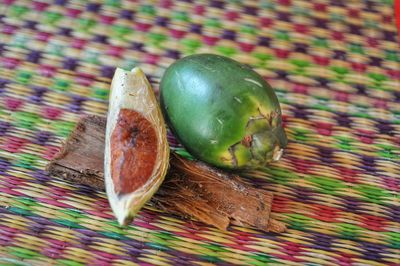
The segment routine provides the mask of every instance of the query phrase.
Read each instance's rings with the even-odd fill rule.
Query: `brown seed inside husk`
[[[155,127],[143,115],[133,110],[125,109],[121,109],[118,116],[118,120],[111,136],[111,173],[116,194],[124,194],[134,192],[145,184],[151,176],[156,162],[157,154],[157,137]]]

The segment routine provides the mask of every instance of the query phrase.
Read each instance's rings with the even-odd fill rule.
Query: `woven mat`
[[[340,1],[336,0],[294,1],[287,0],[271,1],[130,1],[124,2],[119,0],[91,1],[2,0],[0,10],[0,265],[184,265],[237,264],[260,265],[274,264],[295,265],[400,265],[400,227],[399,177],[400,141],[400,56],[394,20],[392,1]],[[275,218],[286,222],[290,229],[284,234],[276,235],[235,226],[224,232],[195,221],[184,220],[161,212],[147,205],[128,228],[120,228],[113,217],[104,193],[63,181],[46,173],[43,166],[55,155],[81,114],[106,114],[110,80],[116,66],[129,69],[137,65],[142,66],[157,91],[159,78],[167,66],[182,56],[203,51],[226,55],[252,66],[272,84],[280,100],[290,144],[282,161],[275,163],[265,172],[253,172],[253,182],[258,186],[275,192],[274,210]]]

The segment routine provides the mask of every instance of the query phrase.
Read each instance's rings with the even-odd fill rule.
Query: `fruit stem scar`
[[[251,146],[252,138],[252,136],[250,135],[245,136],[242,140],[241,143],[241,144],[248,148]]]
[[[254,80],[250,78],[245,78],[244,80],[248,82],[252,83],[260,87],[263,87],[262,84],[261,84],[257,81]]]

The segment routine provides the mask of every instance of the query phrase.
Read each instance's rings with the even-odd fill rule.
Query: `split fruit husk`
[[[153,195],[157,191],[167,172],[169,159],[169,148],[167,140],[165,123],[151,85],[140,68],[134,68],[130,72],[117,68],[112,81],[109,108],[107,120],[106,135],[104,168],[106,192],[112,209],[120,225],[126,225],[131,222],[133,218],[141,208]]]

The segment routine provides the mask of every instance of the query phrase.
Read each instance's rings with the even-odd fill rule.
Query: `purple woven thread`
[[[391,206],[386,206],[390,209],[386,212],[389,214],[390,218],[393,222],[400,223],[400,206],[390,205]]]
[[[192,263],[188,260],[187,260],[183,257],[172,257],[171,260],[173,263],[173,265],[179,265],[186,266],[193,265],[193,263]],[[222,265],[220,262],[218,265]],[[193,259],[196,260],[198,259]]]
[[[211,7],[223,9],[225,4],[223,1],[215,0],[211,0],[210,3],[210,5]]]
[[[270,46],[271,38],[264,36],[259,36],[258,39],[258,45],[261,46],[269,47]]]
[[[137,42],[133,42],[131,45],[131,49],[140,51],[144,52],[143,46],[145,45],[142,43]]]
[[[369,56],[369,61],[370,59],[369,65],[376,66],[376,67],[380,67],[383,60],[384,59],[374,56]]]
[[[164,17],[160,17],[162,16],[158,17],[155,20],[155,24],[159,26],[163,26],[164,27],[168,25],[169,19],[170,18]]]
[[[33,30],[36,30],[36,27],[38,23],[35,21],[30,20],[26,20],[24,26],[25,28]]]
[[[376,124],[376,126],[381,134],[393,135],[394,134],[394,130],[393,126],[391,126],[389,122],[382,120],[378,120]]]
[[[42,98],[44,94],[48,91],[48,89],[44,87],[35,86],[33,87],[32,88],[32,92],[30,97],[29,95],[29,100],[32,102],[36,103],[40,103],[42,102]]]
[[[28,223],[28,228],[31,235],[38,236],[42,233],[47,229],[47,226],[45,224],[36,222],[37,221],[30,220],[29,225]]]
[[[366,95],[367,95],[366,88],[366,86],[362,84],[355,84],[354,86],[357,90],[357,94]]]
[[[102,66],[101,69],[101,74],[103,77],[112,78],[115,70],[115,67],[111,66]]]
[[[350,34],[361,35],[361,29],[363,29],[359,26],[355,24],[347,24],[348,28],[348,30]]]
[[[312,18],[314,21],[314,26],[319,27],[325,29],[329,28],[328,27],[329,20],[325,18],[312,17],[314,18]]]
[[[9,80],[5,79],[2,79],[0,76],[0,95],[4,92],[7,84],[10,83]]]
[[[304,203],[312,202],[313,200],[312,196],[314,192],[311,189],[303,187],[297,186],[294,191],[296,192],[295,194],[296,201],[298,201]]]
[[[382,31],[383,37],[383,39],[390,42],[396,42],[396,32],[394,31],[390,31],[384,30]]]
[[[180,57],[180,52],[177,50],[167,49],[166,52],[166,56],[174,59],[179,59]]]
[[[221,37],[225,39],[231,40],[235,40],[236,38],[236,32],[231,30],[226,29],[224,30],[223,31]]]
[[[46,145],[47,143],[47,142],[51,141],[52,136],[53,138],[53,133],[48,131],[38,131],[36,134],[35,139],[34,137],[33,143],[40,145]]]
[[[79,239],[78,240],[80,244],[79,246],[82,248],[85,248],[83,247],[88,246],[92,244],[93,242],[93,237],[86,235],[80,235]]]
[[[97,13],[100,9],[101,5],[98,3],[89,2],[86,6],[86,9],[87,11]]]
[[[294,46],[294,48],[295,52],[307,54],[308,46],[307,44],[301,43],[294,43],[295,48]]]
[[[32,172],[32,176],[35,177],[35,181],[38,183],[46,183],[52,179],[46,171],[42,170],[37,170]]]
[[[287,12],[277,12],[278,19],[283,21],[290,22],[291,22],[291,14]]]
[[[200,34],[202,33],[202,25],[193,23],[193,24],[190,25],[190,32]]]
[[[108,42],[108,36],[101,34],[97,34],[93,37],[93,41],[96,42],[98,42],[103,44],[107,44]]]
[[[296,107],[292,109],[293,113],[294,113],[294,117],[302,119],[307,119],[310,114],[311,113],[301,106],[295,106],[295,105],[292,107]]]
[[[257,16],[258,12],[258,8],[253,6],[243,6],[243,10],[244,8],[243,12],[246,14],[254,16]]]
[[[400,102],[400,91],[396,91],[394,92],[395,100],[396,102]]]
[[[382,261],[383,255],[384,254],[386,253],[386,249],[389,248],[385,245],[374,243],[362,241],[358,241],[361,246],[362,251],[363,255],[362,257],[368,260],[381,261]]]
[[[103,236],[99,233],[95,231],[87,229],[82,229],[80,228],[75,230],[83,235],[91,237],[99,237]]]
[[[364,155],[360,158],[362,159],[362,163],[360,167],[365,170],[371,173],[372,172],[376,172],[377,169],[375,167],[375,157],[367,156]]]
[[[277,69],[276,71],[275,69],[275,73],[279,76],[277,77],[282,80],[287,80],[288,72],[284,70]]]
[[[86,99],[86,98],[81,96],[75,95],[71,97],[72,99],[71,103],[68,105],[68,109],[72,112],[80,112],[82,109],[82,104]]]
[[[97,190],[89,186],[81,184],[77,184],[75,185],[74,183],[74,185],[76,189],[76,193],[82,194],[85,195],[91,195],[95,194]]]
[[[345,196],[342,198],[343,202],[343,209],[348,212],[351,212],[360,214],[365,210],[361,207],[361,203],[357,198],[350,196]]]
[[[27,56],[26,60],[29,62],[35,63],[39,63],[39,62],[41,58],[41,53],[40,51],[36,51],[34,50],[30,52]]]
[[[60,26],[59,33],[59,34],[67,37],[71,37],[72,35],[72,30],[71,28],[61,27]]]
[[[122,10],[120,13],[120,17],[124,19],[127,19],[132,20],[134,16],[134,13],[132,11],[128,10]]]
[[[68,0],[55,0],[54,2],[56,5],[65,6],[68,2]]]
[[[330,83],[330,80],[326,78],[322,77],[317,77],[315,78],[317,82],[318,81],[320,86],[325,87]]]
[[[346,60],[347,58],[347,52],[342,50],[333,50],[333,59],[342,60]]]
[[[335,118],[337,122],[340,126],[345,127],[351,128],[351,125],[352,121],[348,116],[348,115],[344,113],[340,114],[338,113]]]
[[[2,136],[6,135],[9,130],[11,127],[11,123],[4,121],[0,121],[0,136]]]
[[[78,65],[78,60],[74,58],[65,58],[63,62],[63,68],[67,69],[71,71],[74,71]]]
[[[11,164],[7,159],[0,157],[0,174],[5,175],[9,169],[11,165]]]

